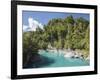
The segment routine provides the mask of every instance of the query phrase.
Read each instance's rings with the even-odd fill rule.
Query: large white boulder
[[[90,56],[89,55],[86,59],[86,60],[90,60]]]
[[[63,56],[66,57],[74,57],[75,55],[76,54],[72,51],[68,51],[70,52],[65,52],[67,53]]]

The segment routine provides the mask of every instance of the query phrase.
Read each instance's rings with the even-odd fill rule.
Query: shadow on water
[[[40,68],[50,65],[55,62],[55,60],[51,58],[41,55],[38,55],[38,58],[40,59],[36,60],[32,59],[34,60],[28,63],[28,64],[23,67],[23,68],[27,69],[28,68]]]

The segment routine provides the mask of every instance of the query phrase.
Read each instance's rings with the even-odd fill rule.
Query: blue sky
[[[70,13],[56,12],[46,12],[32,11],[23,11],[22,13],[22,17],[23,25],[28,25],[28,18],[30,17],[34,19],[43,24],[43,25],[49,23],[47,22],[53,18],[65,18],[70,15],[71,15],[75,18],[83,17],[84,18],[87,20],[91,19],[88,17],[90,17],[89,14],[75,13]]]

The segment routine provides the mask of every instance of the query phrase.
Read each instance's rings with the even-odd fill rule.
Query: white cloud
[[[42,29],[43,29],[43,25],[41,23],[34,19],[30,17],[29,19],[28,17],[28,26],[24,25],[23,26],[23,31],[36,31],[36,28],[39,27]]]
[[[40,22],[39,26],[42,30],[43,28],[43,26]]]
[[[27,31],[28,27],[29,26],[23,25],[23,31]]]

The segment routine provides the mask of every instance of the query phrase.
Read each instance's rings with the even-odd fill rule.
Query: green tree
[[[23,35],[23,65],[24,65],[28,62],[29,58],[30,57],[38,53],[38,49],[39,49],[37,42],[33,37],[34,35],[33,36],[34,32],[24,32]]]

